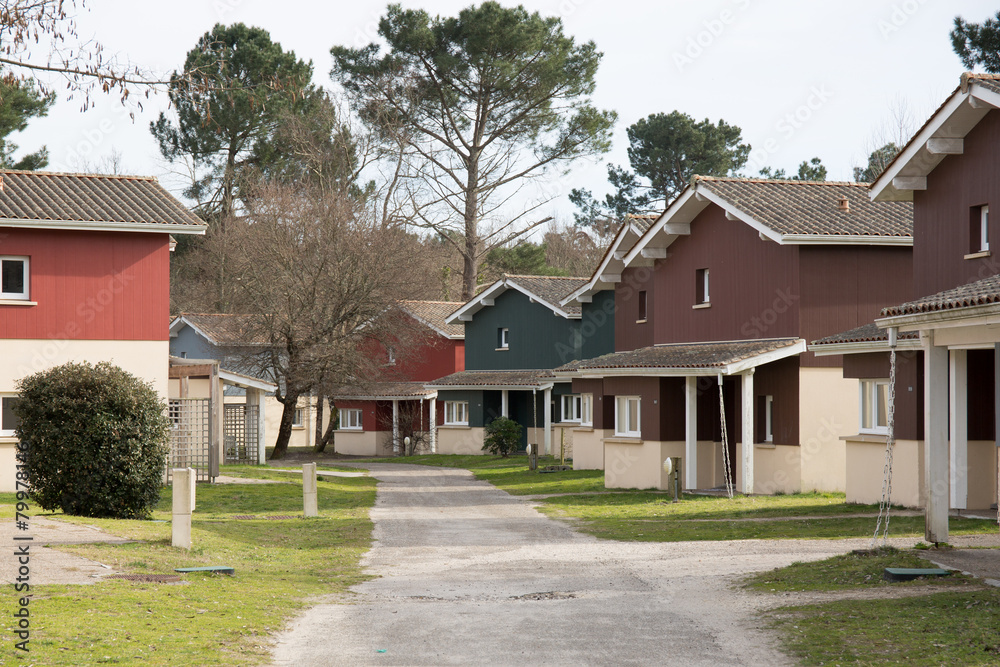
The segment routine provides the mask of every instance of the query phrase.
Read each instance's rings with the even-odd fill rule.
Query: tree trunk
[[[462,301],[469,301],[474,297],[478,280],[479,249],[480,241],[478,235],[478,157],[470,154],[464,216],[465,232],[465,241],[463,255],[463,288]]]
[[[299,395],[286,395],[278,399],[283,405],[283,410],[274,449],[269,460],[279,460],[284,458],[286,454],[292,430],[296,406]]]
[[[322,453],[330,444],[334,445],[331,452],[336,453],[335,448],[335,434],[339,418],[339,412],[336,407],[331,405],[330,419],[323,435],[317,446],[316,453]]]
[[[322,453],[323,449],[322,441],[323,437],[323,430],[324,402],[325,398],[322,393],[317,393],[315,410],[316,416],[314,432],[314,451],[318,453]]]

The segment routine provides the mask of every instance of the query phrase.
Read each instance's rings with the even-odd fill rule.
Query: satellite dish
[[[671,475],[673,472],[673,461],[671,457],[667,457],[663,463],[663,470],[667,475]]]
[[[526,448],[526,452],[528,456],[531,456],[533,451],[533,446],[532,444],[528,444]]]

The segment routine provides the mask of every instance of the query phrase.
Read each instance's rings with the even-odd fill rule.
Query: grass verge
[[[222,474],[273,479],[281,476],[286,483],[199,486],[192,526],[193,549],[189,552],[170,547],[170,488],[164,489],[152,521],[123,521],[50,515],[61,520],[95,526],[113,534],[142,542],[120,545],[98,544],[59,547],[64,550],[107,564],[120,572],[172,574],[175,567],[222,565],[235,567],[236,576],[186,575],[184,584],[151,584],[106,580],[87,586],[32,586],[30,662],[36,665],[68,665],[140,662],[165,665],[242,665],[263,663],[268,657],[269,637],[313,596],[346,592],[348,587],[365,579],[358,562],[371,543],[371,524],[367,513],[375,499],[375,480],[368,478],[324,478],[318,482],[319,518],[270,520],[267,516],[302,515],[301,478],[252,467],[245,469],[226,467]],[[3,610],[5,634],[10,636],[13,595],[8,595]],[[255,520],[234,520],[234,515],[257,515]]]

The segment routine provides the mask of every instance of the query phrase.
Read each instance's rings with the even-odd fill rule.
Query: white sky
[[[593,40],[604,55],[597,79],[595,105],[619,112],[613,151],[602,162],[578,162],[568,177],[552,176],[545,189],[558,195],[545,211],[569,219],[573,209],[565,197],[572,187],[588,187],[599,196],[606,192],[606,162],[627,165],[627,126],[652,113],[680,110],[698,119],[724,120],[739,127],[754,150],[745,173],[752,176],[764,164],[794,173],[799,162],[817,155],[828,168],[830,180],[851,180],[853,166],[865,163],[872,135],[890,119],[890,107],[903,101],[919,126],[956,85],[963,69],[947,37],[955,14],[978,23],[1000,9],[995,0],[845,0],[813,2],[798,0],[723,0],[640,2],[625,0],[525,0],[526,8],[562,18],[565,32],[580,41]],[[159,73],[181,68],[187,51],[214,24],[240,22],[265,28],[286,49],[313,63],[316,83],[330,88],[330,47],[335,44],[362,45],[373,40],[386,3],[363,0],[331,2],[240,0],[174,0],[168,4],[119,0],[90,0],[78,17],[81,35],[95,37],[111,52]],[[50,152],[50,171],[78,171],[83,163],[96,164],[113,150],[121,151],[124,172],[158,176],[166,187],[179,196],[184,182],[161,157],[147,127],[168,104],[162,92],[146,103],[133,124],[114,96],[97,97],[97,107],[81,114],[79,100],[59,100],[47,118],[36,120],[14,141],[29,152],[46,143]],[[403,5],[452,16],[472,0],[402,1]]]

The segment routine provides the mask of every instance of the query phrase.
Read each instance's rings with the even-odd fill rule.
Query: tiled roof
[[[994,275],[979,281],[941,292],[899,305],[883,309],[881,313],[882,318],[946,311],[978,306],[1000,303],[1000,275]]]
[[[450,324],[446,322],[447,316],[463,305],[461,302],[425,301],[405,301],[400,301],[400,307],[408,313],[451,338],[464,338],[464,327],[463,323]]]
[[[205,223],[191,212],[160,185],[154,177],[143,177],[73,174],[0,170],[0,220],[78,222],[173,225],[181,231],[185,228],[203,228]]]
[[[888,343],[888,330],[879,327],[873,322],[851,330],[843,332],[814,341],[811,345],[822,345],[852,343],[881,342]],[[919,340],[919,332],[899,332],[896,340]]]
[[[514,283],[547,302],[551,306],[562,310],[571,315],[578,315],[582,312],[580,306],[560,306],[561,300],[587,283],[589,279],[576,277],[528,276],[518,275],[505,275],[503,279]]]
[[[492,371],[462,371],[438,379],[432,382],[426,383],[428,387],[445,389],[449,387],[476,386],[491,386],[495,387],[510,386],[538,387],[555,379],[549,370],[526,370]]]
[[[1000,74],[993,74],[971,73],[969,77],[969,81],[974,81],[978,84],[996,93],[1000,93]]]
[[[353,387],[342,387],[333,392],[334,399],[349,400],[350,399],[406,397],[419,398],[426,396],[430,393],[426,388],[424,382],[375,382],[366,385]]]
[[[635,225],[642,233],[646,232],[653,223],[659,218],[661,214],[628,214],[625,219]]]
[[[913,223],[912,203],[907,202],[871,202],[867,184],[858,183],[710,177],[695,176],[697,183],[729,202],[733,207],[747,214],[760,223],[782,235],[812,235],[912,237]],[[849,211],[843,211],[838,208],[838,201],[842,198],[848,199]]]
[[[261,325],[259,317],[254,315],[188,313],[182,313],[178,316],[183,318],[188,322],[206,335],[215,345],[265,345],[269,342],[263,334],[264,329]]]
[[[794,345],[800,340],[795,338],[779,338],[738,341],[681,343],[652,346],[629,351],[613,353],[590,359],[572,362],[556,369],[556,372],[635,368],[642,369],[722,368],[760,355]]]

